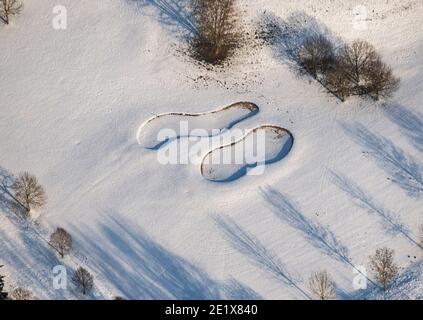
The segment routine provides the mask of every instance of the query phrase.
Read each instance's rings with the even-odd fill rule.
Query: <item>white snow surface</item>
[[[24,11],[7,26],[0,24],[0,166],[10,174],[28,170],[36,175],[47,191],[49,201],[33,222],[24,223],[15,218],[5,195],[0,198],[0,263],[9,289],[19,286],[27,287],[43,299],[83,299],[70,284],[68,290],[54,290],[50,272],[56,264],[65,264],[70,274],[79,265],[86,267],[95,277],[96,288],[88,298],[109,299],[118,294],[130,299],[182,299],[225,298],[308,299],[307,278],[317,269],[327,269],[337,284],[339,299],[363,299],[384,297],[369,283],[368,290],[357,290],[353,287],[356,266],[368,267],[369,257],[379,247],[386,246],[395,250],[395,260],[401,268],[401,276],[388,298],[422,299],[422,250],[416,244],[423,218],[421,183],[423,175],[423,32],[423,3],[419,0],[320,0],[239,0],[239,6],[246,14],[248,29],[266,13],[279,17],[281,23],[294,20],[305,26],[317,26],[347,41],[360,37],[372,43],[401,80],[401,87],[391,100],[377,103],[353,98],[342,104],[312,81],[296,75],[277,47],[245,48],[233,58],[230,69],[208,70],[195,64],[184,54],[183,35],[190,27],[186,0],[63,0],[59,3],[67,8],[68,24],[66,31],[52,28],[53,10],[57,0],[26,0]],[[202,178],[198,165],[162,165],[157,158],[158,151],[143,148],[137,142],[137,130],[151,115],[173,112],[203,113],[239,101],[252,101],[261,111],[232,128],[249,129],[269,123],[284,127],[293,134],[295,142],[287,158],[268,166],[262,175],[248,176],[226,183],[215,183]],[[62,262],[44,241],[58,225],[67,229],[75,240],[74,252]],[[353,28],[358,4],[367,7],[367,29]]]

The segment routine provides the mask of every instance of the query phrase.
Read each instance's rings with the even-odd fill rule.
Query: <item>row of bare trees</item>
[[[47,198],[45,190],[39,182],[35,175],[28,172],[24,172],[19,174],[16,178],[9,176],[0,182],[0,188],[13,199],[21,210],[17,210],[23,218],[29,218],[32,211],[42,208],[46,203]],[[66,255],[70,253],[73,247],[73,240],[71,235],[64,228],[58,227],[51,235],[48,244],[57,251],[62,258]],[[75,272],[72,279],[76,286],[81,289],[83,294],[88,293],[93,287],[93,277],[84,267],[79,267]],[[37,298],[28,290],[23,288],[17,288],[9,294],[9,299],[20,300],[33,300]],[[3,278],[0,276],[0,296],[7,297],[6,293],[3,294]]]
[[[19,213],[22,213],[23,218],[30,218],[32,210],[36,210],[42,208],[46,203],[47,198],[46,193],[42,185],[38,181],[36,176],[28,172],[24,172],[19,174],[17,178],[9,177],[1,182],[1,189],[5,192],[17,203],[20,208]],[[59,227],[51,234],[49,244],[59,253],[62,258],[72,250],[72,236],[64,229]]]
[[[23,8],[23,5],[21,1],[17,0],[0,0],[0,18],[5,24],[9,24],[10,20],[10,17],[16,15],[20,14]]]
[[[65,255],[70,253],[73,247],[73,240],[70,234],[63,228],[57,227],[55,231],[51,234],[49,243],[59,254],[63,259]],[[92,290],[94,283],[94,279],[88,270],[80,266],[75,272],[72,279],[77,288],[81,290],[84,295],[88,293]]]
[[[73,240],[70,234],[63,228],[57,227],[55,231],[51,234],[49,243],[59,254],[63,259],[65,255],[70,253],[73,247]],[[86,269],[80,266],[74,273],[72,280],[77,288],[81,290],[84,295],[88,293],[92,290],[94,283],[94,279],[90,272]]]
[[[369,96],[376,100],[381,97],[388,98],[398,89],[400,80],[394,76],[392,70],[387,64],[383,62],[380,56],[372,45],[365,41],[361,40],[356,40],[349,44],[346,44],[340,48],[336,48],[328,38],[320,34],[311,36],[305,39],[298,54],[298,62],[304,72],[309,74],[327,88],[327,90],[344,102],[350,96]]]
[[[394,251],[388,248],[384,247],[376,250],[375,254],[370,257],[370,266],[376,280],[383,289],[384,293],[388,290],[390,285],[399,275],[399,269],[394,260]],[[310,277],[308,283],[308,287],[316,299],[323,300],[336,299],[336,286],[330,275],[325,269],[314,273]]]
[[[36,300],[39,298],[30,290],[26,288],[18,287],[14,289],[9,293],[3,291],[4,283],[3,279],[4,277],[0,275],[0,300]],[[79,267],[74,273],[72,280],[77,288],[81,291],[84,295],[89,293],[92,289],[94,284],[94,280],[92,275],[83,267]]]

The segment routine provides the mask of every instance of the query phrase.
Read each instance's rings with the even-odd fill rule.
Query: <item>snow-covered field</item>
[[[307,278],[318,269],[327,269],[337,284],[339,299],[381,298],[382,294],[369,283],[367,290],[356,290],[353,285],[361,266],[369,267],[369,256],[382,245],[393,249],[402,274],[389,293],[388,298],[423,299],[422,249],[416,244],[423,219],[423,52],[423,3],[419,0],[274,0],[238,1],[250,29],[267,15],[276,16],[281,23],[295,22],[305,27],[317,28],[348,41],[359,37],[372,43],[401,80],[400,88],[391,100],[378,102],[352,98],[343,103],[328,94],[318,84],[296,75],[277,47],[266,46],[242,49],[225,70],[208,70],[193,63],[183,52],[183,34],[191,28],[185,0],[26,0],[23,12],[7,26],[0,23],[0,163],[2,175],[30,171],[36,175],[47,191],[48,203],[31,222],[23,222],[13,215],[7,196],[0,196],[0,263],[9,290],[19,286],[31,289],[40,299],[84,298],[69,284],[69,290],[55,290],[52,285],[52,267],[65,264],[70,275],[77,266],[83,266],[93,273],[96,286],[89,298],[110,299],[117,295],[132,299],[308,299]],[[261,175],[246,175],[229,182],[213,182],[201,176],[199,163],[164,165],[158,159],[159,150],[149,149],[139,144],[140,126],[154,116],[168,113],[206,113],[195,125],[207,127],[211,122],[226,130],[223,140],[231,142],[231,130],[255,128],[265,124],[278,126],[292,133],[296,143],[282,160],[268,164]],[[74,252],[61,261],[44,240],[58,225],[71,232],[75,242]],[[257,105],[260,111],[248,117],[238,111],[219,119],[210,116],[209,112],[239,101],[248,101]],[[67,8],[67,30],[56,30],[52,27],[53,9],[59,3]],[[367,8],[366,28],[357,27],[357,5]]]

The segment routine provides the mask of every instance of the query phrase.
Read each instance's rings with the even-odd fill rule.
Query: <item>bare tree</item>
[[[300,65],[304,70],[306,72],[310,74],[315,78],[317,78],[319,73],[325,75],[335,61],[335,51],[333,46],[331,42],[328,38],[323,35],[315,35],[307,38],[305,40],[299,51],[298,57],[298,61]]]
[[[351,79],[353,81],[357,84],[361,84],[362,76],[368,70],[371,64],[379,58],[373,46],[367,42],[362,40],[356,40],[349,44],[345,45],[341,50],[338,57],[339,62],[342,64],[345,71]]]
[[[383,62],[380,56],[375,50],[373,46],[367,42],[362,40],[354,40],[350,45],[345,45],[340,52],[337,60],[342,67],[345,74],[353,84],[351,91],[352,94],[357,95],[368,95],[377,100],[381,97],[389,97],[399,88],[399,79],[394,76],[391,68]]]
[[[240,36],[238,24],[238,14],[235,7],[235,0],[192,0],[192,7],[195,27],[197,31],[191,42],[192,52],[196,58],[213,64],[219,63],[226,59],[239,44]]]
[[[59,227],[51,234],[50,239],[50,245],[58,251],[62,258],[72,250],[73,241],[71,235],[64,229]]]
[[[390,283],[398,276],[399,270],[397,266],[394,262],[394,251],[386,247],[376,249],[376,253],[370,257],[371,261],[370,262],[372,270],[376,279],[382,286],[385,292],[388,288]]]
[[[336,298],[335,284],[326,270],[322,270],[324,271],[319,271],[312,274],[309,280],[308,286],[311,291],[318,299],[323,300],[327,300]]]
[[[84,295],[88,293],[88,292],[92,290],[94,282],[93,277],[85,268],[81,267],[79,267],[75,272],[73,277],[72,279],[76,286],[81,289],[81,290]]]
[[[12,188],[15,192],[14,197],[17,202],[25,208],[27,215],[33,209],[39,208],[45,205],[46,201],[46,195],[44,190],[42,186],[38,182],[37,178],[33,175],[27,172],[24,172],[19,175],[13,183]]]
[[[21,289],[20,287],[15,289],[9,294],[9,298],[12,300],[37,300],[37,297],[33,295],[33,293],[29,290],[22,288]]]
[[[387,98],[391,97],[394,92],[398,89],[400,81],[399,78],[394,77],[392,70],[389,66],[384,63],[379,59],[372,62],[369,67],[365,72],[363,76],[365,80],[363,84],[359,86],[360,90],[360,94],[366,94],[372,96],[376,101],[381,97]]]
[[[352,84],[346,75],[342,65],[335,63],[328,71],[325,78],[320,81],[325,86],[328,91],[337,97],[343,102],[351,95],[352,91]]]
[[[9,17],[11,16],[20,14],[21,11],[23,7],[23,4],[18,0],[0,0],[0,18],[5,24],[9,24]]]

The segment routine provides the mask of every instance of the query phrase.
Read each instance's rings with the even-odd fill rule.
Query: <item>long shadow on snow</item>
[[[64,265],[65,261],[60,261],[57,256],[47,243],[35,230],[36,226],[29,220],[24,218],[21,206],[11,199],[8,193],[13,180],[13,175],[1,166],[0,169],[0,214],[4,214],[6,218],[13,224],[18,232],[18,236],[23,243],[25,251],[16,252],[16,241],[8,236],[4,231],[0,230],[1,247],[0,248],[0,256],[2,263],[7,265],[15,270],[28,270],[20,275],[19,281],[15,286],[31,286],[41,288],[43,293],[50,293],[49,297],[53,296],[57,299],[66,299],[66,294],[62,291],[53,289],[51,279],[53,267],[57,265]],[[36,265],[32,265],[32,261],[36,261]]]
[[[296,11],[285,20],[271,13],[263,13],[260,20],[262,32],[262,36],[267,43],[270,44],[276,57],[282,60],[289,66],[292,71],[299,72],[299,52],[305,40],[310,37],[320,36],[324,36],[331,41],[334,46],[340,46],[343,44],[342,40],[334,35],[325,25],[321,23],[315,18],[302,11]]]
[[[332,182],[349,195],[356,204],[370,213],[376,214],[381,219],[381,223],[385,230],[390,234],[396,235],[397,234],[401,234],[407,238],[407,240],[420,247],[420,244],[411,237],[409,229],[404,225],[401,222],[398,216],[388,211],[380,204],[375,201],[355,183],[346,177],[331,171],[330,172],[332,178]]]
[[[241,283],[237,280],[233,278],[231,278],[227,281],[226,281],[222,288],[223,291],[226,298],[232,300],[263,300],[263,297],[262,297],[256,292],[251,288]]]
[[[110,215],[106,215],[106,221],[100,225],[101,232],[97,235],[85,227],[83,231],[79,225],[72,228],[77,231],[76,238],[81,241],[87,256],[91,258],[88,263],[90,267],[109,281],[125,296],[130,299],[220,299],[219,284],[211,279],[205,272],[184,259],[174,254],[154,241],[143,231],[134,227],[130,222],[120,219],[118,220]]]
[[[215,282],[204,272],[197,267],[167,250],[148,237],[143,231],[135,229],[130,222],[118,221],[114,218],[109,218],[101,227],[102,233],[93,241],[91,230],[83,229],[79,226],[73,226],[75,236],[81,243],[80,249],[84,257],[90,257],[85,263],[115,285],[118,290],[128,298],[137,299],[237,299],[253,300],[262,298],[255,291],[232,278],[223,283]],[[65,293],[59,290],[54,290],[51,281],[51,271],[54,266],[64,264],[38,235],[31,232],[29,223],[15,213],[21,208],[8,198],[3,189],[0,189],[0,208],[18,229],[21,238],[25,245],[26,252],[16,252],[13,239],[11,239],[0,228],[0,238],[2,242],[0,249],[1,262],[16,270],[29,270],[29,276],[22,274],[21,279],[23,285],[31,284],[37,287],[41,287],[42,292],[53,292],[49,297],[53,296],[59,299],[67,299]],[[0,183],[6,181],[8,185],[12,176],[8,171],[0,167]],[[111,243],[113,249],[107,250],[104,245],[105,241]],[[37,261],[37,266],[32,266],[31,261]]]
[[[357,123],[349,124],[341,122],[341,126],[348,135],[361,146],[365,148],[368,155],[374,158],[379,167],[391,176],[388,179],[395,183],[408,193],[411,197],[419,197],[423,191],[423,169],[420,163],[411,156],[406,154],[403,150],[395,145],[389,140],[370,131],[362,125]]]
[[[127,220],[117,219],[110,215],[106,215],[106,221],[101,224],[101,232],[93,237],[93,233],[85,228],[75,227],[76,237],[82,244],[83,249],[90,259],[86,264],[110,282],[125,296],[130,299],[176,299],[180,300],[189,299],[243,299],[252,300],[260,297],[254,290],[233,279],[223,283],[215,281],[205,272],[193,264],[171,252],[154,241],[143,231],[135,227]]]
[[[349,254],[348,248],[341,243],[333,232],[317,223],[309,219],[303,215],[289,199],[289,198],[270,186],[268,186],[259,189],[263,198],[268,204],[273,213],[283,222],[289,225],[293,228],[301,232],[306,239],[315,247],[327,255],[351,267],[364,276],[372,285],[379,286],[363,273],[353,264]]]
[[[231,182],[236,180],[239,179],[247,174],[249,170],[253,169],[259,166],[264,166],[275,163],[282,160],[283,159],[288,155],[292,148],[294,141],[292,134],[290,134],[290,140],[286,142],[281,150],[276,156],[272,158],[267,160],[263,163],[258,164],[258,163],[247,164],[242,167],[236,172],[231,176],[229,178],[221,180],[214,180],[214,182],[220,183]]]
[[[275,277],[286,285],[291,286],[297,290],[308,299],[311,299],[309,295],[305,292],[296,284],[296,280],[290,275],[286,268],[276,255],[270,251],[253,235],[246,231],[234,221],[228,217],[222,217],[216,216],[214,219],[216,224],[222,231],[232,246],[242,254],[249,258],[252,262],[268,271]]]
[[[1,247],[0,250],[0,262],[14,270],[22,271],[19,275],[17,283],[11,285],[14,289],[19,286],[26,287],[41,293],[44,296],[57,299],[64,299],[68,298],[66,292],[61,290],[54,290],[52,282],[52,271],[54,266],[66,264],[62,261],[60,261],[47,244],[42,242],[29,232],[19,229],[18,237],[24,242],[24,251],[16,251],[16,239],[11,238],[2,230],[0,230]]]
[[[393,122],[399,126],[403,132],[411,142],[415,148],[422,152],[423,152],[423,114],[416,112],[414,112],[400,105],[388,105],[385,109],[385,113],[388,118]]]
[[[183,32],[191,34],[196,34],[197,30],[193,22],[192,15],[191,11],[189,10],[190,2],[189,0],[127,0],[131,2],[134,2],[142,8],[151,6],[158,10],[159,16],[159,21],[169,27],[172,28],[182,29]]]
[[[330,230],[311,220],[304,216],[287,197],[275,189],[269,186],[259,189],[263,198],[270,206],[269,206],[273,213],[281,220],[302,233],[305,238],[314,246],[329,256],[334,258],[340,261],[351,265],[348,249],[342,244]]]

